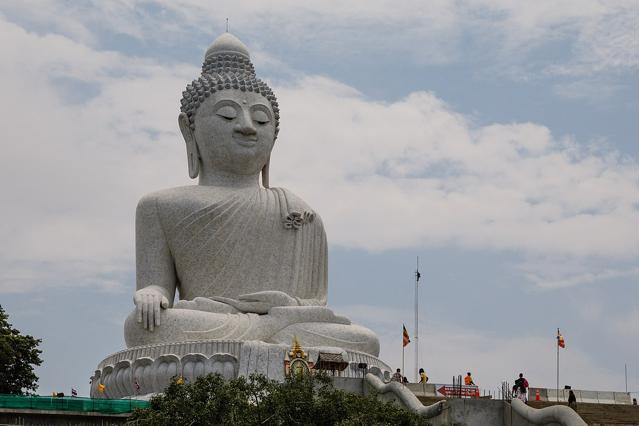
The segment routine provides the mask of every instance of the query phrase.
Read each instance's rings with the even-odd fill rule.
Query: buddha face
[[[274,144],[275,130],[275,122],[273,112],[267,99],[256,93],[231,89],[221,91],[211,94],[199,107],[194,119],[195,128],[194,135],[200,157],[200,163],[203,170],[212,170],[241,175],[251,175],[259,173],[267,162]]]

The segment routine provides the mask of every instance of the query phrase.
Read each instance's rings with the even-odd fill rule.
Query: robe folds
[[[196,297],[220,296],[234,298],[244,294],[267,290],[278,290],[298,299],[300,305],[325,305],[327,296],[327,249],[326,236],[321,219],[299,198],[286,189],[253,187],[226,193],[217,193],[209,187],[195,186],[187,190],[166,192],[156,198],[158,218],[165,235],[167,245],[173,259],[180,299],[191,300]]]

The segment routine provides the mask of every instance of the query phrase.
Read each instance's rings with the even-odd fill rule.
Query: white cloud
[[[273,157],[273,183],[294,189],[314,206],[324,218],[332,244],[370,250],[455,243],[467,247],[618,258],[636,256],[639,251],[638,219],[639,193],[639,166],[611,151],[598,151],[552,135],[547,128],[533,123],[496,124],[478,128],[431,93],[417,92],[394,103],[371,102],[353,88],[324,77],[303,77],[288,84],[275,84],[282,108],[282,130]],[[2,65],[0,69],[3,96],[11,101],[0,105],[4,151],[0,164],[4,208],[0,236],[5,243],[0,249],[3,264],[20,271],[25,262],[102,262],[101,270],[121,271],[122,260],[133,257],[133,213],[137,199],[145,192],[187,183],[182,142],[175,122],[182,88],[199,72],[195,66],[162,66],[149,60],[93,49],[63,36],[29,34],[16,25],[0,19]],[[25,278],[21,273],[4,273],[4,289],[22,288]],[[71,102],[66,97],[75,93],[74,84],[87,85],[94,91],[87,99]],[[68,284],[80,281],[69,275]]]
[[[32,283],[55,281],[59,285],[93,285],[81,263],[94,266],[95,277],[107,272],[120,273],[124,259],[131,259],[133,251],[133,216],[137,198],[158,184],[168,186],[179,182],[183,171],[181,144],[175,124],[177,111],[164,105],[177,105],[184,82],[195,70],[188,67],[163,68],[149,62],[111,52],[99,52],[61,36],[29,34],[16,25],[0,19],[0,54],[6,59],[0,67],[1,89],[5,100],[0,107],[3,154],[0,160],[0,189],[3,195],[3,219],[0,225],[0,234],[4,243],[0,249],[3,268],[1,291],[29,290]],[[71,104],[65,101],[66,92],[73,92],[73,87],[61,89],[58,82],[59,77],[72,84],[92,84],[98,93],[84,102]],[[27,271],[26,261],[34,262],[40,267]],[[59,262],[66,262],[75,267],[61,266]],[[102,280],[103,287],[113,286]]]
[[[156,43],[162,46],[179,46],[197,32],[213,36],[224,29],[225,18],[230,18],[231,30],[251,40],[254,50],[274,50],[285,47],[291,50],[312,48],[313,53],[332,58],[348,56],[354,54],[375,55],[381,52],[394,52],[399,59],[432,64],[455,62],[466,56],[476,56],[478,51],[492,62],[499,63],[491,70],[517,78],[525,78],[521,73],[538,76],[543,69],[549,74],[580,75],[636,70],[639,63],[639,12],[633,0],[581,0],[518,2],[507,0],[468,0],[457,2],[441,0],[425,2],[414,0],[402,2],[400,6],[390,0],[301,2],[282,0],[265,2],[239,1],[221,3],[198,0],[178,0],[98,2],[89,6],[72,4],[58,0],[39,1],[37,7],[20,2],[2,4],[6,13],[35,28],[45,27],[93,45],[99,44],[98,32],[120,36],[125,35],[144,43]],[[566,52],[555,60],[534,57],[535,52],[546,45],[563,46]],[[464,40],[472,41],[473,51],[468,49]],[[524,63],[527,71],[520,70]]]
[[[600,12],[583,22],[579,29],[574,49],[576,53],[572,61],[565,64],[558,64],[549,68],[549,72],[566,75],[583,75],[587,76],[607,72],[620,72],[639,69],[639,10],[635,2],[631,1],[600,2]]]
[[[545,127],[531,123],[498,124],[477,128],[432,94],[420,92],[392,104],[372,102],[324,78],[310,77],[278,90],[283,116],[281,136],[273,156],[273,183],[291,187],[311,200],[326,222],[330,241],[341,246],[378,250],[411,246],[455,243],[468,247],[515,250],[526,252],[626,258],[639,254],[639,234],[635,225],[639,219],[639,168],[634,161],[621,158],[617,153],[580,145],[569,139],[556,139]]]
[[[532,272],[526,274],[527,278],[541,288],[551,289],[571,287],[583,284],[589,284],[608,281],[623,278],[635,279],[639,277],[639,267],[632,267],[627,269],[601,269],[594,271],[589,271],[571,275],[541,274]],[[540,270],[548,271],[547,263]]]

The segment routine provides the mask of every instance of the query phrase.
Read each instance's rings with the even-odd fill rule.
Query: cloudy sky
[[[330,246],[329,303],[335,310],[376,331],[382,339],[382,358],[393,367],[401,365],[401,323],[412,333],[415,258],[420,257],[420,363],[435,383],[451,382],[452,376],[471,370],[480,386],[491,391],[523,370],[532,386],[555,387],[555,332],[561,327],[568,347],[561,352],[561,383],[583,389],[624,390],[624,364],[628,363],[628,390],[639,391],[639,122],[639,2],[619,0],[511,1],[507,0],[339,1],[304,2],[283,0],[265,2],[184,0],[84,2],[45,0],[4,2],[0,6],[0,133],[3,139],[0,160],[0,302],[17,328],[43,339],[44,363],[39,369],[41,394],[76,388],[87,395],[89,378],[99,360],[124,347],[122,324],[132,305],[134,286],[134,209],[141,195],[162,188],[189,184],[184,146],[176,123],[184,85],[199,75],[203,52],[230,19],[230,30],[248,45],[259,75],[271,83],[281,105],[281,131],[273,154],[271,184],[294,190],[319,212],[325,222]],[[407,352],[407,366],[413,366],[413,344]]]

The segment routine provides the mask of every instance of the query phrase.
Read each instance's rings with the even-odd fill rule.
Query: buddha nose
[[[252,136],[257,134],[256,129],[252,122],[251,118],[246,116],[244,113],[243,115],[234,126],[234,131],[239,133],[245,136]]]

